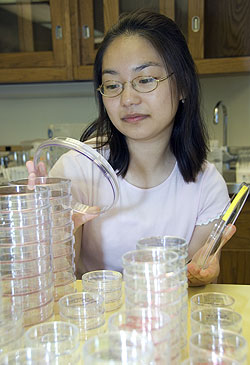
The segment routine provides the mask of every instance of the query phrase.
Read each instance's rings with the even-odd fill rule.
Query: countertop
[[[190,298],[194,295],[203,292],[217,292],[224,293],[230,295],[235,298],[235,303],[234,310],[242,315],[243,327],[242,335],[246,338],[249,347],[250,341],[250,285],[242,285],[220,284],[210,284],[203,287],[188,287],[188,295],[189,299],[188,304],[190,303]],[[78,291],[82,291],[82,284],[81,280],[77,280],[76,287]],[[188,319],[188,337],[190,334],[190,322]],[[250,349],[248,349],[248,364],[250,364]],[[106,320],[112,314],[115,312],[110,312],[106,314]],[[189,316],[190,314],[190,307],[189,309]]]

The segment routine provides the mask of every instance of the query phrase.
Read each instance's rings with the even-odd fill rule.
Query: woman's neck
[[[125,177],[126,181],[138,187],[143,188],[150,188],[159,185],[169,177],[175,165],[176,161],[175,157],[170,150],[169,145],[166,145],[166,141],[134,141],[128,140],[128,146],[130,153],[130,162],[129,167],[127,173]]]

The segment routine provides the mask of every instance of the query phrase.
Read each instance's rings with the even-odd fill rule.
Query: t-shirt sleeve
[[[199,199],[199,204],[198,215],[196,225],[200,225],[207,224],[212,221],[219,218],[221,214],[229,202],[230,201],[227,188],[225,181],[222,176],[218,171],[212,163],[206,162],[204,173],[200,175],[201,181],[201,188],[199,191],[200,196]]]

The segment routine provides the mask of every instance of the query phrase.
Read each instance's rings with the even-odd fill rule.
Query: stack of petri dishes
[[[0,307],[1,309],[2,301],[2,280],[0,275]]]
[[[75,241],[73,233],[73,226],[71,202],[72,201],[71,188],[71,184],[70,180],[56,177],[36,177],[33,179],[24,179],[12,182],[12,184],[19,185],[46,186],[49,190],[50,194],[51,216],[52,247],[53,259],[54,287],[54,300],[56,304],[55,309],[57,312],[57,303],[62,296],[72,293],[76,291],[75,283],[76,279],[75,274],[75,266],[74,259],[75,255],[74,250],[74,245]]]
[[[157,247],[131,251],[124,254],[122,260],[124,269],[123,274],[125,285],[125,302],[126,310],[133,309],[137,307],[155,309],[165,312],[169,315],[171,320],[169,325],[170,345],[170,360],[171,364],[179,364],[181,357],[181,320],[182,298],[182,290],[181,273],[179,269],[179,256],[176,252]],[[168,345],[166,340],[166,350]]]
[[[66,295],[59,300],[59,312],[61,320],[66,322],[75,324],[79,328],[80,332],[80,337],[81,341],[85,341],[89,339],[89,338],[105,331],[106,328],[105,323],[105,316],[104,299],[99,295],[95,293],[81,292],[72,294]]]
[[[49,199],[49,190],[45,187],[35,187],[32,191],[26,186],[4,186],[0,187],[0,260],[1,264],[0,269],[0,274],[2,278],[2,288],[3,298],[7,298],[12,306],[22,306],[24,326],[28,326],[48,320],[53,315],[54,307],[54,287],[52,267],[51,236],[51,209]]]
[[[93,293],[97,293],[104,298],[105,311],[108,312],[118,309],[122,304],[122,275],[120,272],[109,270],[97,270],[95,271],[91,271],[83,274],[82,278],[82,282],[83,290],[87,292]]]
[[[2,280],[0,275],[0,364],[7,364],[6,359],[2,359],[2,355],[7,353],[12,350],[23,346],[23,336],[24,332],[23,323],[23,315],[21,297],[18,304],[16,299],[15,304],[13,304],[11,298],[3,297],[2,288]]]
[[[214,359],[222,355],[226,358],[220,361],[215,364],[247,364],[247,341],[241,333],[243,328],[242,323],[242,317],[240,314],[233,310],[235,303],[235,299],[231,296],[224,293],[210,292],[201,292],[191,297],[190,302],[190,306],[191,312],[190,316],[191,334],[189,341],[189,345],[190,363],[194,363],[195,359],[201,356]]]
[[[1,302],[0,311],[0,355],[2,354],[23,346],[23,336],[24,332],[23,321],[23,312],[21,306],[21,298],[19,305],[13,304],[9,298],[2,298]]]
[[[147,339],[150,343],[154,345],[154,364],[161,365],[170,364],[170,351],[169,347],[170,339],[170,335],[169,328],[171,320],[167,313],[164,312],[157,309],[145,308],[134,308],[134,309],[123,311],[118,312],[110,316],[108,323],[108,327],[109,331],[119,331],[123,330],[125,331],[136,332]]]
[[[188,248],[188,244],[186,240],[182,238],[174,236],[153,236],[140,239],[136,245],[136,249],[156,248],[158,247],[166,250],[170,250],[176,252],[178,256],[178,269],[180,273],[181,303],[181,348],[184,356],[187,348],[187,336],[188,302],[188,283],[187,274]]]

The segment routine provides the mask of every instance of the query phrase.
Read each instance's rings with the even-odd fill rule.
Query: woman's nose
[[[126,82],[124,85],[123,92],[122,90],[121,97],[121,104],[127,106],[127,105],[138,104],[140,103],[141,97],[139,92],[135,90],[130,82]]]

